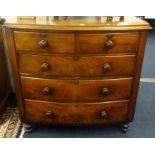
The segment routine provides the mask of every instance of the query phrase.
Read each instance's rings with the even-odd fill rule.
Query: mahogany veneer
[[[87,20],[87,17],[82,17],[78,19],[75,17],[64,18],[64,21],[57,18],[49,19],[45,18],[46,21],[41,21],[31,20],[18,21],[10,23],[9,21],[4,25],[7,40],[9,53],[13,71],[19,110],[21,119],[24,123],[31,124],[37,122],[41,123],[75,125],[90,125],[116,123],[123,123],[122,131],[127,131],[128,123],[133,120],[141,70],[144,53],[147,32],[150,28],[149,24],[135,17],[121,17],[118,21],[110,17],[103,21],[103,17],[97,17]],[[30,130],[30,126],[26,126],[26,130]]]

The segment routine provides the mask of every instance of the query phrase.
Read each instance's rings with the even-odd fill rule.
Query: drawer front
[[[119,53],[134,52],[136,51],[138,46],[139,34],[135,32],[136,33],[132,32],[134,33],[125,33],[107,34],[79,34],[79,48],[78,52],[81,53],[101,53],[105,54],[112,53]]]
[[[106,101],[110,100],[127,99],[130,97],[130,94],[132,82],[132,78],[113,79],[105,80],[81,80],[77,79],[69,80],[45,79],[37,78],[21,77],[21,81],[23,90],[23,94],[24,98],[27,98],[37,100],[58,101],[68,101],[72,102],[73,101],[77,102],[84,101]]]
[[[45,102],[41,102],[33,100],[26,100],[25,103],[26,115],[26,119],[31,122],[38,122],[56,124],[80,125],[82,125],[101,124],[112,123],[121,122],[126,120],[128,109],[128,101],[117,102],[105,103],[93,103],[87,104],[79,103],[81,104],[71,103],[73,104],[67,103],[61,103]]]
[[[71,33],[50,33],[24,32],[15,31],[14,34],[15,40],[15,44],[16,50],[21,51],[19,52],[26,51],[35,51],[42,52],[59,53],[74,53],[75,51],[75,34]]]
[[[135,62],[136,58],[134,55],[116,56],[64,56],[43,56],[35,55],[21,54],[19,55],[20,67],[20,73],[31,74],[49,75],[54,76],[60,76],[64,77],[66,76],[93,77],[98,77],[117,76],[132,76],[134,72]]]

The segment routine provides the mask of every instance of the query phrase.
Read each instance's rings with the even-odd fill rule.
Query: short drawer
[[[71,33],[52,33],[26,32],[15,31],[14,33],[15,43],[16,50],[21,52],[24,51],[33,51],[42,52],[59,53],[74,53],[75,51],[75,34]]]
[[[105,54],[114,53],[132,53],[137,51],[139,37],[139,33],[133,32],[131,33],[119,33],[95,34],[79,34],[79,47],[78,52],[81,53],[101,53]]]
[[[123,99],[128,99],[130,96],[131,87],[132,83],[132,78],[113,79],[93,80],[81,80],[77,78],[71,80],[53,79],[29,78],[31,77],[21,77],[22,88],[24,98],[27,98],[36,100],[57,101],[66,101],[70,102],[75,101],[75,102],[84,101],[105,101]]]
[[[136,56],[134,55],[114,56],[84,56],[80,55],[66,56],[61,56],[49,55],[43,56],[35,55],[23,54],[19,54],[20,73],[25,74],[33,74],[48,75],[61,77],[72,76],[72,77],[76,76],[81,77],[98,77],[119,76],[132,76],[134,73],[135,64]]]
[[[47,102],[43,102],[32,100],[27,100],[25,101],[25,105],[26,119],[30,122],[37,122],[55,124],[76,125],[84,125],[103,124],[116,123],[125,121],[127,117],[128,107],[128,101],[98,103],[82,103],[78,104],[74,103],[70,104],[71,103],[61,103]]]

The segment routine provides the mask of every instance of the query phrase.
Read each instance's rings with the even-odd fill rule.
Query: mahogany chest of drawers
[[[4,25],[9,53],[13,71],[19,110],[21,119],[25,124],[40,123],[45,123],[61,125],[91,125],[116,123],[123,124],[122,131],[127,131],[128,125],[133,119],[135,108],[141,70],[144,53],[147,32],[150,28],[149,24],[135,17],[125,17],[123,21],[107,21],[102,17],[83,18],[77,19],[71,16],[70,19],[64,20],[45,19],[45,21],[17,21],[13,23],[7,23]],[[25,125],[27,131],[30,131],[30,125]]]

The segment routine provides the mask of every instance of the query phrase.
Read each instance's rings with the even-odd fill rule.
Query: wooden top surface
[[[146,30],[151,29],[150,25],[146,22],[138,18],[134,17],[125,17],[123,21],[121,21],[120,22],[119,17],[115,17],[114,16],[113,21],[106,21],[107,17],[105,16],[68,16],[70,17],[66,20],[65,21],[64,17],[59,16],[59,20],[55,20],[53,16],[37,16],[33,19],[20,19],[16,18],[9,20],[6,21],[4,25],[4,27],[13,28],[32,29],[40,29],[59,30]]]

